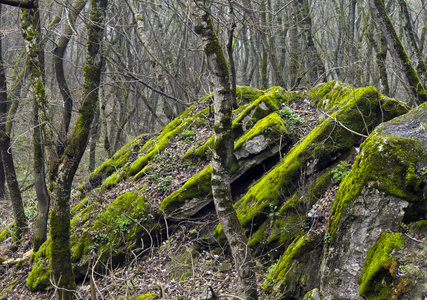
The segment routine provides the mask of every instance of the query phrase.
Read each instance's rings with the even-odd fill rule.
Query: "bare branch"
[[[8,5],[13,6],[19,7],[27,9],[34,9],[38,8],[34,0],[0,0],[0,4]]]

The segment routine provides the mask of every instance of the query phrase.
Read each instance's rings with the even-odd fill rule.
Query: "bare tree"
[[[217,215],[229,243],[235,262],[239,278],[239,287],[241,295],[246,299],[251,300],[257,299],[256,276],[253,268],[254,266],[244,231],[240,223],[233,205],[230,183],[231,183],[231,166],[233,158],[234,143],[232,125],[232,110],[233,102],[231,90],[228,66],[221,46],[215,32],[208,8],[208,1],[202,0],[189,0],[190,10],[194,20],[195,28],[196,33],[200,36],[203,48],[207,58],[209,70],[214,92],[214,100],[215,122],[214,130],[215,134],[212,163],[212,191]]]

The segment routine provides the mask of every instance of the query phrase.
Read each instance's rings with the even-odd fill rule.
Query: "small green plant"
[[[251,118],[249,122],[248,122],[251,128],[252,127],[258,122],[258,119],[256,118]]]
[[[336,168],[330,171],[330,175],[332,176],[335,183],[338,184],[347,176],[351,169],[352,165],[348,163],[345,161],[341,161]]]
[[[270,228],[273,225],[274,221],[275,218],[279,216],[280,216],[279,210],[278,212],[277,210],[277,206],[270,203],[269,205],[270,209],[270,214],[269,212],[268,217],[270,220]]]
[[[324,242],[327,243],[327,244],[331,242],[332,238],[331,234],[328,232],[326,232],[324,238]]]
[[[172,176],[167,176],[160,179],[158,184],[155,188],[156,191],[159,192],[166,192],[169,186],[172,182]]]
[[[196,135],[197,137],[197,133],[195,131],[189,130],[185,130],[187,131],[183,131],[180,136],[183,141],[187,143],[191,142]]]
[[[157,172],[154,172],[149,175],[153,180],[158,181],[162,178],[162,177],[161,173]]]
[[[294,127],[298,126],[304,123],[304,119],[295,114],[295,112],[290,108],[286,106],[284,108],[279,111],[279,115],[285,120],[291,124],[288,124]]]
[[[116,234],[121,233],[126,231],[128,227],[132,222],[132,220],[127,217],[127,216],[123,214],[119,216],[119,217],[116,221],[116,228],[114,228],[113,232]]]
[[[423,167],[425,168],[420,169],[419,173],[421,177],[421,178],[426,179],[427,179],[427,167]]]

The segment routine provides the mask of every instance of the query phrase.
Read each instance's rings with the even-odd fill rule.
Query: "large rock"
[[[407,238],[403,236],[399,242],[392,243],[383,235],[389,232],[397,231],[403,222],[409,223],[427,219],[427,189],[425,172],[427,164],[427,105],[424,104],[417,109],[389,122],[381,124],[361,146],[359,155],[350,173],[341,185],[337,194],[327,231],[330,241],[324,248],[321,270],[321,290],[326,299],[362,299],[359,293],[369,298],[382,299],[403,299],[400,295],[407,295],[405,299],[421,299],[427,290],[423,289],[414,290],[409,289],[405,292],[397,287],[403,284],[390,269],[392,257],[382,253],[401,247],[400,261],[405,267],[404,256],[418,257],[420,253],[414,253],[413,243],[404,242]],[[425,286],[425,275],[418,276],[412,265],[405,280],[405,286]],[[367,276],[366,272],[375,268],[378,276]],[[375,255],[383,259],[380,264],[376,259],[371,258]],[[407,266],[414,263],[406,261]],[[389,276],[380,276],[380,274],[389,274]]]

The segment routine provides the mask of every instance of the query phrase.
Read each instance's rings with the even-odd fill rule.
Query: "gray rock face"
[[[325,299],[363,299],[359,295],[359,286],[357,280],[361,277],[366,255],[371,246],[375,244],[381,233],[386,230],[392,228],[397,228],[401,223],[404,213],[403,209],[408,206],[408,202],[393,196],[387,195],[374,189],[365,189],[360,196],[356,198],[352,206],[344,214],[339,230],[340,238],[333,246],[325,247],[321,268],[321,290],[325,295]]]
[[[265,149],[270,145],[270,140],[265,138],[265,136],[261,134],[246,142],[244,144],[241,148],[237,150],[234,154],[237,160],[238,159],[245,158],[252,154],[257,154],[264,150]]]
[[[321,284],[320,289],[326,299],[364,299],[359,294],[358,280],[362,277],[362,273],[368,252],[376,243],[383,231],[397,232],[406,214],[410,214],[409,222],[426,219],[426,181],[418,171],[427,165],[427,103],[417,109],[391,121],[380,125],[375,130],[361,147],[361,152],[351,173],[340,188],[340,204],[335,206],[331,219],[337,218],[338,222],[329,222],[329,229],[334,235],[331,243],[324,248],[321,266]],[[404,272],[396,275],[395,271],[384,269],[384,274],[390,278],[389,283],[377,283],[372,278],[372,295],[376,294],[375,285],[389,285],[389,294],[382,295],[379,299],[413,299],[421,299],[427,291],[426,267],[419,263],[425,259],[426,251],[426,242],[422,241],[408,243],[409,237],[405,236],[405,245],[396,253],[390,254]],[[354,197],[346,198],[346,194],[354,194]],[[405,289],[401,286],[400,282],[405,282]],[[406,276],[404,281],[401,280],[402,276]]]

